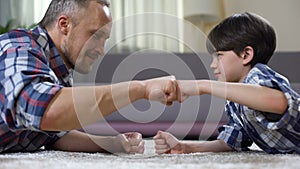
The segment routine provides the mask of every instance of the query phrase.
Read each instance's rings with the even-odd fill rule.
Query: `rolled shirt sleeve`
[[[252,145],[253,142],[247,134],[247,133],[244,129],[243,125],[239,116],[233,112],[238,110],[237,104],[229,101],[228,100],[225,109],[226,113],[228,114],[229,120],[228,124],[222,126],[218,129],[219,133],[217,139],[222,140],[229,146],[235,150],[238,151],[248,151],[249,149],[248,147]]]
[[[285,113],[278,118],[278,120],[270,120],[274,114],[270,113],[265,113],[262,115],[256,117],[256,120],[266,128],[266,129],[271,130],[286,129],[288,128],[295,132],[300,131],[300,113],[299,105],[300,99],[299,94],[292,89],[289,83],[288,79],[259,63],[256,68],[252,70],[251,75],[257,75],[254,77],[250,77],[245,80],[246,83],[251,83],[256,84],[267,87],[282,91],[284,94],[288,102],[288,107]]]
[[[285,77],[277,73],[264,64],[257,64],[248,74],[243,83],[259,85],[282,91],[286,97],[288,102],[288,106],[285,113],[282,116],[274,113],[258,111],[251,108],[228,101],[225,109],[230,119],[229,124],[220,128],[220,133],[218,138],[223,140],[230,146],[236,150],[240,151],[247,150],[246,147],[250,146],[252,141],[256,143],[260,148],[269,153],[300,153],[299,142],[300,144],[300,123],[299,94],[294,91]]]
[[[1,62],[2,70],[0,74],[1,79],[1,85],[0,90],[2,118],[11,130],[23,130],[27,129],[39,131],[41,119],[50,101],[63,86],[59,85],[58,80],[54,73],[47,64],[42,52],[31,48],[21,47],[16,48],[9,48],[4,56],[3,54],[1,58],[6,60]]]
[[[38,26],[32,30],[18,29],[9,32],[0,36],[0,116],[0,152],[36,151],[42,147],[50,148],[60,137],[64,136],[67,132],[50,132],[40,130],[41,119],[49,104],[56,94],[64,87],[72,87],[72,72],[66,66],[55,45],[45,29]]]

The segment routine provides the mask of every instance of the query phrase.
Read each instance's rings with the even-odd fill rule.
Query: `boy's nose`
[[[211,68],[213,69],[217,68],[217,59],[214,58],[212,61],[212,63],[210,65]]]

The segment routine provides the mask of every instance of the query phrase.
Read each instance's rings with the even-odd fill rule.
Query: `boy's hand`
[[[171,134],[167,132],[158,131],[156,135],[153,137],[155,144],[155,152],[158,154],[182,154],[184,153],[184,149],[181,142]]]
[[[177,99],[180,103],[185,101],[190,96],[194,96],[199,95],[199,90],[197,85],[197,81],[195,80],[177,80]]]

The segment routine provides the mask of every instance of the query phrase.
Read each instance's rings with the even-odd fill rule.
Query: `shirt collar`
[[[65,84],[66,83],[70,83],[68,84],[72,85],[72,74],[73,70],[68,70],[68,69],[62,58],[57,49],[54,43],[46,30],[39,26],[38,26],[32,30],[32,31],[35,36],[37,43],[39,43],[43,49],[47,58],[49,62],[49,65],[48,65],[54,72],[58,78],[63,80]]]

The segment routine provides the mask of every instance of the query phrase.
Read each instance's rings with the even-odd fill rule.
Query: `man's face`
[[[99,57],[104,55],[104,48],[106,40],[108,39],[111,31],[111,21],[112,21],[108,7],[94,1],[90,1],[88,9],[80,13],[78,18],[76,18],[77,21],[75,25],[71,24],[70,30],[68,35],[62,44],[61,48],[64,54],[65,58],[69,63],[68,63],[70,67],[81,73],[88,73],[92,69],[92,65]]]

